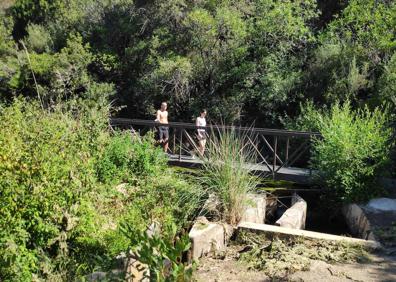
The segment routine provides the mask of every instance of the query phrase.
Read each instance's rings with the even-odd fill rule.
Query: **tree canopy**
[[[39,88],[46,103],[69,96],[91,95],[95,99],[104,98],[120,106],[126,106],[119,114],[126,117],[152,118],[155,109],[162,100],[169,102],[172,120],[191,121],[201,107],[208,108],[210,116],[215,121],[281,127],[284,119],[298,114],[298,103],[311,99],[319,106],[328,105],[337,101],[351,100],[353,106],[376,105],[391,101],[394,95],[394,55],[396,47],[396,3],[392,1],[356,0],[346,1],[302,0],[294,1],[256,0],[252,1],[204,0],[194,1],[184,0],[150,1],[128,0],[77,0],[59,1],[37,0],[17,0],[4,4],[0,26],[1,96],[5,100],[17,95],[34,96]],[[39,87],[33,87],[33,73]],[[27,49],[31,62],[22,48],[24,44]]]

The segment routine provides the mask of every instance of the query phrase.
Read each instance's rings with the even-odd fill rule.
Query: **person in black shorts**
[[[164,151],[166,152],[168,151],[169,131],[169,127],[167,126],[159,126],[159,141],[163,146]],[[163,124],[168,124],[168,118],[167,103],[162,101],[161,106],[161,107],[157,112],[155,121],[160,123]]]
[[[165,126],[159,126],[159,137],[160,143],[168,142],[169,138],[169,128]]]

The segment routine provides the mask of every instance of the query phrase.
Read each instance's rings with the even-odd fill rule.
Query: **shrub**
[[[182,254],[191,246],[187,235],[177,236],[184,230],[188,229],[203,203],[205,194],[198,187],[170,169],[165,169],[162,175],[151,176],[145,181],[139,182],[139,186],[132,189],[128,209],[121,219],[115,234],[119,234],[116,238],[118,242],[111,241],[107,243],[114,254],[116,254],[115,250],[127,252],[132,251],[139,261],[148,265],[152,281],[190,281],[192,269],[181,261]],[[147,227],[150,223],[155,223],[157,232],[151,237],[146,233]],[[169,259],[170,265],[164,260]]]
[[[124,234],[122,226],[128,225],[132,226],[136,232],[144,232],[149,222],[156,222],[163,226],[176,225],[178,230],[187,225],[197,212],[200,201],[198,188],[170,169],[161,165],[153,171],[145,171],[140,168],[142,176],[131,169],[136,166],[130,165],[130,154],[135,162],[136,147],[141,147],[142,153],[147,147],[146,155],[154,151],[163,155],[162,150],[157,150],[151,142],[151,136],[141,139],[137,137],[132,138],[128,133],[116,133],[106,146],[118,146],[121,142],[120,148],[126,148],[127,154],[126,171],[134,175],[129,183],[124,186],[122,194],[113,187],[115,179],[110,179],[111,183],[102,189],[88,195],[90,201],[83,201],[84,208],[80,208],[84,216],[79,214],[82,225],[75,228],[72,235],[73,240],[69,242],[73,251],[71,255],[79,269],[71,277],[81,276],[96,270],[108,272],[114,268],[116,262],[114,258],[129,248],[134,248],[134,243],[129,240],[129,235]],[[120,154],[122,160],[123,150]]]
[[[29,281],[34,273],[44,278],[57,269],[57,263],[68,255],[71,235],[81,222],[74,220],[80,212],[81,203],[89,192],[94,190],[97,186],[94,167],[95,160],[101,144],[98,138],[106,127],[106,115],[100,110],[95,112],[94,119],[101,119],[100,126],[93,127],[89,112],[83,113],[76,108],[72,111],[61,107],[54,108],[50,111],[41,110],[38,103],[16,100],[13,104],[0,110],[0,125],[1,129],[0,142],[0,195],[1,199],[0,212],[0,281]],[[45,262],[51,262],[50,268]]]
[[[100,180],[106,183],[112,183],[120,181],[126,181],[131,180],[137,177],[143,177],[156,174],[165,168],[166,159],[161,150],[153,146],[154,140],[150,134],[143,137],[132,136],[127,132],[116,132],[111,138],[108,143],[101,158],[98,163],[98,176]]]
[[[258,178],[249,174],[249,163],[256,163],[255,156],[255,148],[250,144],[248,133],[240,133],[235,130],[220,130],[219,128],[218,132],[212,132],[207,148],[207,152],[208,158],[204,159],[203,172],[200,178],[201,183],[207,187],[209,193],[215,193],[220,199],[222,219],[231,224],[237,224],[242,216],[247,199],[247,193],[255,189],[259,182]]]
[[[308,117],[317,116],[316,124],[323,137],[314,141],[314,145],[312,161],[313,167],[319,171],[320,180],[340,199],[345,202],[357,201],[358,202],[367,200],[377,195],[382,191],[377,181],[378,177],[382,174],[385,167],[389,160],[390,148],[391,147],[390,138],[392,133],[388,125],[388,113],[386,109],[378,108],[371,111],[367,108],[359,110],[353,111],[348,101],[342,105],[336,104],[332,107],[329,113],[325,113],[313,110],[312,107],[308,107]],[[301,115],[304,118],[299,122],[304,123],[305,112],[304,109]]]
[[[127,224],[122,226],[122,230],[125,235],[130,241],[132,257],[147,265],[149,270],[145,274],[146,277],[150,277],[150,281],[178,281],[183,282],[192,280],[193,268],[182,262],[182,255],[190,248],[191,244],[187,234],[183,234],[179,239],[176,235],[177,233],[177,227],[173,224],[166,226],[166,230],[163,235],[156,233],[150,235],[146,232],[135,228],[133,225]]]
[[[286,128],[292,130],[294,129],[302,131],[307,131],[316,132],[320,131],[321,125],[323,122],[324,110],[316,109],[312,101],[307,101],[306,103],[300,104],[300,108],[301,112],[300,115],[293,119],[288,119],[284,122]]]
[[[0,138],[0,281],[30,281],[36,279],[63,281],[73,281],[97,269],[108,271],[113,267],[115,257],[130,246],[130,240],[121,231],[120,224],[129,224],[142,231],[147,223],[156,221],[165,226],[177,224],[178,230],[194,217],[203,199],[200,189],[164,165],[166,160],[162,151],[154,146],[152,136],[132,137],[127,133],[117,133],[112,136],[107,132],[108,112],[104,107],[92,107],[91,101],[75,100],[55,105],[50,109],[42,110],[39,103],[20,99],[7,106],[0,106],[0,124],[2,131]],[[119,192],[113,185],[115,180],[128,180],[127,190]],[[99,175],[111,184],[104,184],[97,179]],[[118,179],[112,177],[119,172]]]
[[[43,26],[34,24],[30,24],[27,28],[28,37],[27,38],[27,42],[26,42],[29,49],[34,51],[38,53],[49,52],[50,48],[52,44],[51,41],[51,37],[49,33]]]
[[[107,183],[111,183],[121,178],[127,174],[128,166],[128,162],[132,159],[131,140],[127,135],[118,133],[112,137],[110,141],[106,146],[102,156],[98,162],[97,168],[98,170],[98,176],[101,181]]]
[[[169,169],[164,169],[161,175],[156,175],[149,178],[145,181],[141,181],[139,186],[134,188],[131,192],[131,201],[129,210],[124,222],[134,222],[139,225],[137,222],[150,222],[155,221],[161,224],[169,224],[173,222],[177,223],[179,228],[183,227],[196,216],[206,197],[206,193],[200,186],[196,185],[191,181],[188,181],[183,177]],[[138,220],[139,216],[142,220]]]
[[[148,175],[154,175],[162,172],[165,168],[167,160],[165,156],[160,148],[153,145],[155,141],[153,134],[147,134],[142,138],[134,138],[133,146],[132,147],[134,157],[131,163],[131,172],[141,176]]]
[[[381,98],[386,101],[391,101],[395,104],[396,86],[396,53],[394,53],[387,63],[384,68],[384,71],[380,79],[378,84],[379,88],[379,93]]]

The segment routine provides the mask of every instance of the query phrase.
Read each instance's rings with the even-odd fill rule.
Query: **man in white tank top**
[[[199,154],[200,154],[202,158],[203,155],[205,150],[206,140],[206,133],[205,129],[197,129],[198,147]],[[206,119],[205,119],[207,112],[204,108],[201,112],[199,117],[197,117],[196,122],[196,126],[206,126]]]

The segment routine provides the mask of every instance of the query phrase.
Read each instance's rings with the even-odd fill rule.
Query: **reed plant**
[[[250,174],[250,166],[256,162],[256,152],[254,146],[254,139],[250,131],[242,131],[237,128],[230,129],[221,127],[212,130],[208,141],[206,155],[203,162],[203,168],[202,173],[199,178],[201,182],[207,189],[211,193],[216,195],[219,200],[219,208],[221,219],[230,224],[237,224],[242,217],[247,200],[248,193],[255,189],[259,182],[258,177]]]

